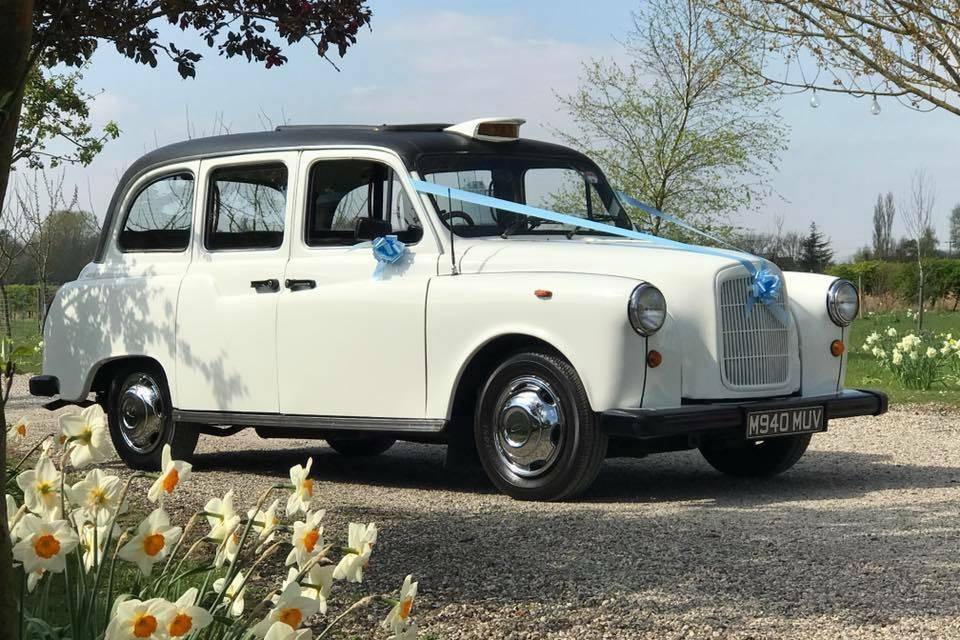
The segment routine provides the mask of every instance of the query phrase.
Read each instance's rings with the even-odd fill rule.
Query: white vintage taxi
[[[118,455],[134,468],[156,468],[164,442],[180,457],[190,456],[200,434],[227,436],[250,426],[264,437],[317,437],[345,455],[381,454],[397,439],[447,444],[449,463],[464,464],[477,459],[498,489],[521,499],[567,499],[590,487],[606,457],[699,448],[711,466],[729,474],[758,477],[788,470],[831,419],[886,411],[883,393],[844,389],[845,343],[860,300],[852,283],[821,275],[781,272],[758,258],[721,250],[679,246],[634,232],[625,203],[590,159],[570,148],[519,138],[520,119],[495,118],[452,125],[284,126],[275,131],[221,136],[174,144],[146,154],[124,174],[110,204],[95,260],[58,292],[45,323],[44,373],[30,379],[31,394],[60,398],[47,405],[102,403]]]

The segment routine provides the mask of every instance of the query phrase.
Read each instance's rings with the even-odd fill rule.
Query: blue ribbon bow
[[[396,235],[387,235],[375,238],[372,242],[372,249],[374,256],[378,263],[373,275],[373,279],[380,280],[387,266],[397,263],[406,253],[406,248],[404,243],[398,240]]]
[[[770,309],[777,301],[782,284],[781,278],[770,270],[765,268],[760,268],[755,275],[746,304],[746,313],[749,315],[755,302],[759,301]]]

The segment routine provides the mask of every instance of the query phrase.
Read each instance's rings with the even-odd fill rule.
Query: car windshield
[[[629,218],[602,175],[594,166],[557,158],[471,154],[455,155],[433,155],[422,158],[419,163],[419,170],[424,179],[440,185],[559,212],[624,228],[633,228]],[[448,197],[430,195],[443,223],[459,236],[470,237],[571,233],[598,234],[598,232],[521,215]]]

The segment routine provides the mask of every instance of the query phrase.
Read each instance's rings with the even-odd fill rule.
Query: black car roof
[[[451,125],[440,123],[379,125],[303,125],[281,126],[272,131],[242,133],[192,139],[164,146],[146,154],[133,163],[122,176],[109,204],[95,259],[97,263],[103,260],[108,236],[119,206],[132,182],[145,172],[176,162],[248,152],[332,146],[370,146],[386,148],[397,153],[409,169],[415,169],[419,157],[432,154],[461,153],[527,155],[562,158],[595,166],[586,156],[570,148],[555,144],[523,138],[514,141],[494,142],[480,140],[442,130]]]

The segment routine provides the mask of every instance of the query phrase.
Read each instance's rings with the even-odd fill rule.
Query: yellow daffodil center
[[[61,445],[62,445],[66,442],[67,438],[67,436],[65,435],[60,435],[58,439],[58,443]]]
[[[411,612],[413,604],[413,598],[406,598],[400,602],[399,609],[399,617],[404,620],[408,618]]]
[[[151,615],[146,614],[137,617],[133,623],[133,633],[136,638],[146,638],[151,636],[157,630],[157,621],[155,617]]]
[[[26,425],[22,423],[21,423],[16,426],[16,433],[21,437],[25,437],[26,435]]]
[[[154,533],[145,537],[143,540],[143,547],[144,551],[147,555],[152,557],[156,555],[164,548],[165,544],[164,536],[158,533]]]
[[[60,549],[60,543],[52,534],[45,534],[35,538],[33,545],[36,555],[44,559],[50,559],[59,553]]]
[[[54,492],[54,487],[50,482],[44,481],[40,481],[36,486],[37,492],[44,495],[49,494]]]
[[[303,537],[303,545],[307,552],[312,553],[316,545],[319,538],[319,532],[315,529],[314,529],[307,532]]]
[[[192,627],[192,618],[188,615],[181,613],[179,613],[170,624],[168,630],[170,635],[176,637],[184,636],[189,633]]]
[[[92,431],[89,426],[85,426],[85,427],[77,437],[77,440],[86,445],[90,444],[92,440]]]
[[[107,504],[108,500],[105,489],[97,487],[92,489],[89,496],[89,503],[96,506],[103,506]]]
[[[313,494],[314,482],[312,479],[304,479],[301,484],[302,489],[308,497],[312,497]]]
[[[296,630],[300,626],[302,619],[302,614],[300,610],[296,608],[282,609],[277,616],[277,620],[286,624]]]
[[[172,468],[165,476],[162,485],[167,494],[172,494],[179,481],[179,473],[176,468]]]

